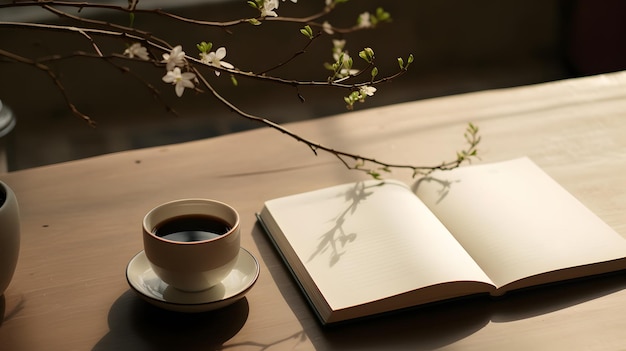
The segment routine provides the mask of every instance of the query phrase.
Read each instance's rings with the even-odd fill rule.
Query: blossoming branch
[[[44,57],[29,57],[0,48],[0,57],[4,63],[8,62],[24,64],[45,72],[62,94],[71,112],[94,126],[94,119],[81,112],[75,105],[67,92],[61,75],[53,69],[55,62],[72,58],[98,58],[124,72],[133,72],[123,63],[127,60],[137,63],[142,62],[163,69],[161,77],[163,87],[153,86],[146,77],[133,76],[163,102],[161,89],[167,84],[172,85],[175,96],[182,97],[186,89],[201,94],[206,92],[240,116],[272,128],[306,145],[316,154],[321,151],[330,153],[349,169],[360,170],[376,178],[396,167],[412,169],[414,176],[428,173],[436,169],[451,169],[476,156],[479,141],[478,128],[471,124],[466,131],[467,148],[458,152],[455,159],[435,166],[421,166],[392,164],[325,146],[294,133],[272,120],[241,110],[234,101],[225,98],[205,74],[211,71],[220,80],[227,74],[234,90],[239,86],[239,80],[243,78],[290,86],[296,89],[296,94],[303,100],[298,87],[325,87],[343,91],[343,100],[348,110],[373,97],[379,86],[405,74],[413,61],[413,56],[409,54],[406,58],[397,58],[397,72],[380,77],[374,50],[370,46],[360,49],[356,60],[349,53],[345,36],[357,31],[370,30],[392,21],[391,15],[381,7],[371,11],[358,11],[353,25],[348,27],[336,26],[327,18],[339,6],[346,6],[347,0],[320,0],[320,11],[304,17],[281,16],[285,0],[248,0],[247,5],[256,11],[256,15],[228,21],[209,21],[182,16],[160,9],[143,7],[145,3],[138,0],[127,0],[121,5],[105,3],[49,0],[24,0],[1,4],[0,8],[38,8],[72,23],[67,25],[41,21],[0,21],[0,27],[67,32],[80,36],[90,44],[91,51],[76,51],[69,55],[58,54]],[[237,57],[227,57],[228,45],[223,43],[215,50],[211,41],[203,41],[192,47],[185,47],[180,43],[171,43],[156,34],[136,26],[136,19],[142,16],[159,16],[165,20],[225,30],[239,26],[260,26],[267,22],[299,24],[301,28],[293,35],[300,36],[301,45],[289,59],[282,61],[263,71],[255,71],[237,65]],[[322,79],[304,80],[272,74],[279,68],[293,64],[300,55],[305,55],[309,47],[323,37],[332,38],[328,56],[331,60],[320,63],[329,74]],[[113,23],[81,15],[88,9],[127,14],[129,25]],[[107,51],[102,43],[102,39],[114,39],[120,43],[118,51]],[[290,0],[289,6],[298,6],[297,0]]]

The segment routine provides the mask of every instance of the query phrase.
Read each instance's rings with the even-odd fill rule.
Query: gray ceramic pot
[[[0,296],[4,294],[13,276],[16,267],[20,246],[20,227],[18,203],[14,193],[8,185],[0,181]]]

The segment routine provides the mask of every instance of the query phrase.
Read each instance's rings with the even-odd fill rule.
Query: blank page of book
[[[605,261],[620,259],[626,256],[626,240],[611,228],[545,173],[527,157],[504,162],[464,167],[449,172],[433,174],[438,182],[423,182],[418,187],[417,194],[442,221],[497,285],[501,286],[516,280],[546,272]],[[441,181],[448,181],[450,185],[446,195],[441,197]]]
[[[380,181],[368,181],[363,183],[337,186],[330,188],[268,201],[266,205],[314,281],[332,309],[336,310],[377,300],[434,284],[460,280],[472,280],[489,282],[488,278],[445,228],[405,185],[388,180],[382,187]]]

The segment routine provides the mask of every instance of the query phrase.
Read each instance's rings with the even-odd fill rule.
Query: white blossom
[[[263,6],[261,8],[261,17],[267,17],[269,16],[276,17],[279,15],[274,11],[279,8],[279,4],[278,0],[264,0]]]
[[[163,54],[163,59],[162,63],[166,63],[166,67],[167,71],[172,71],[176,67],[180,67],[184,66],[185,60],[185,53],[180,45],[174,47],[169,54],[167,53]]]
[[[371,18],[371,16],[369,12],[364,12],[359,15],[357,22],[359,28],[368,28],[372,27]]]
[[[342,68],[341,68],[339,73],[341,77],[346,77],[350,75],[356,75],[359,71],[360,70],[350,68],[349,63],[351,59],[351,57],[346,53],[348,52],[344,52],[342,64],[343,64]]]
[[[361,95],[373,96],[377,89],[375,87],[369,86],[363,86],[359,88]]]
[[[333,54],[333,58],[335,61],[339,61],[339,59],[342,53],[344,53],[343,49],[345,46],[346,41],[344,40],[334,39],[332,40],[333,44],[333,48],[332,50]]]
[[[231,69],[235,67],[231,64],[222,60],[226,55],[226,50],[224,47],[220,47],[214,52],[205,53],[201,53],[201,61],[212,66],[217,67],[222,67]],[[215,73],[218,77],[221,72],[216,70]]]
[[[333,39],[332,41],[334,50],[342,51],[345,46],[346,42],[346,40],[342,39]]]
[[[333,32],[332,26],[328,21],[324,21],[322,25],[322,28],[326,33],[331,35],[334,34],[334,30]]]
[[[339,78],[344,77],[358,73],[358,70],[350,68],[350,64],[351,58],[347,51],[343,51],[347,40],[333,39],[333,58],[336,62],[341,64],[342,66],[338,73]]]
[[[261,13],[261,17],[266,17],[270,16],[272,17],[276,17],[279,15],[274,11],[278,9],[279,5],[279,4],[278,0],[264,0],[263,4],[260,8]],[[297,0],[290,0],[294,3],[297,3]],[[286,0],[282,0],[283,2]]]
[[[124,55],[125,55],[131,58],[135,58],[136,57],[142,60],[150,60],[149,55],[146,48],[144,47],[139,43],[134,43],[124,51]]]
[[[191,72],[182,73],[179,67],[174,67],[173,70],[167,72],[167,74],[161,79],[165,82],[175,85],[175,91],[177,96],[180,97],[182,96],[185,88],[194,88],[194,84],[193,82],[196,78],[195,74]]]

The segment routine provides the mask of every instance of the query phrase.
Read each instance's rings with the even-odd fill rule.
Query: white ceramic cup
[[[0,296],[2,296],[7,288],[13,276],[16,266],[19,254],[20,244],[20,227],[18,203],[15,195],[11,189],[4,183],[0,181]]]
[[[236,210],[227,204],[218,201],[206,199],[181,199],[159,205],[146,214],[143,220],[143,233],[144,251],[149,262],[156,275],[167,284],[179,290],[191,292],[206,290],[218,284],[230,273],[237,261],[240,248],[240,217]],[[194,241],[185,241],[171,240],[167,237],[161,237],[156,234],[159,227],[175,218],[186,217],[191,216],[208,216],[225,221],[229,228],[225,233],[211,238]]]

